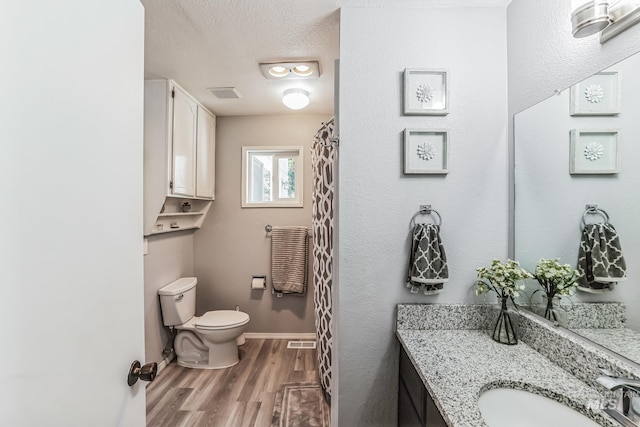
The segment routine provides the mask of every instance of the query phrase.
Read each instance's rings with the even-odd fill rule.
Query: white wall
[[[67,0],[58,2],[2,2],[0,9],[0,123],[2,196],[0,254],[3,296],[0,300],[0,318],[3,324],[0,383],[0,426],[145,426],[145,384],[128,387],[125,380],[133,359],[144,361],[143,325],[142,180],[144,10],[139,2],[128,0],[101,1]]]
[[[312,174],[310,149],[313,138],[321,123],[330,117],[322,115],[276,115],[272,116],[218,117],[216,135],[216,197],[201,230],[195,232],[195,272],[199,280],[197,309],[199,313],[214,309],[232,309],[237,305],[251,317],[245,332],[272,333],[311,333],[315,332],[314,323],[312,274],[310,267],[307,293],[303,296],[285,296],[278,298],[270,293],[270,239],[266,237],[265,226],[299,225],[311,227],[311,202]],[[292,145],[303,146],[304,164],[304,208],[241,208],[241,146]],[[250,290],[251,275],[268,275],[268,290]]]
[[[367,9],[343,8],[341,15],[339,207],[338,335],[339,388],[331,403],[336,402],[340,426],[391,426],[396,424],[397,364],[398,345],[394,335],[395,305],[400,302],[465,302],[472,298],[468,292],[475,278],[475,269],[507,254],[507,107],[506,12],[504,8],[468,9]],[[409,248],[409,221],[421,204],[431,204],[443,217],[442,237],[449,261],[450,281],[442,294],[432,297],[411,294],[404,286]],[[447,117],[402,116],[402,73],[405,68],[447,68],[450,73],[451,112]],[[404,128],[444,128],[450,131],[451,146],[448,176],[403,176],[402,137]]]

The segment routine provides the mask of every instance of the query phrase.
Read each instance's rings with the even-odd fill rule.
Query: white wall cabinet
[[[215,116],[199,105],[197,111],[196,168],[196,197],[203,198],[214,199],[215,193],[215,133],[216,125]]]
[[[194,100],[185,92],[181,88],[174,85],[172,88],[173,116],[172,132],[171,136],[172,152],[172,178],[170,184],[170,192],[175,195],[191,197],[196,196],[196,181],[195,177],[196,165],[196,150],[197,122],[198,106]]]
[[[144,189],[144,234],[147,235],[200,227],[213,200],[215,191],[215,117],[177,84],[170,80],[145,80]],[[184,202],[189,204],[188,210],[183,211]]]

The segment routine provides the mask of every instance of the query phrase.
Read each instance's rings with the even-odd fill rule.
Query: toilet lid
[[[195,323],[196,328],[210,329],[225,328],[241,325],[249,321],[249,315],[243,312],[232,310],[217,310],[213,311],[209,311],[197,319]]]

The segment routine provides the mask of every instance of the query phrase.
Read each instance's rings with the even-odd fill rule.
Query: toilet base
[[[213,343],[204,339],[197,334],[191,331],[182,331],[177,334],[174,342],[174,346],[177,357],[177,364],[184,367],[198,369],[224,369],[235,365],[239,363],[239,353],[237,344],[235,339],[222,343]]]
[[[230,365],[224,366],[211,366],[207,364],[203,364],[198,362],[199,361],[180,360],[180,357],[177,357],[177,364],[183,367],[195,369],[208,369],[212,370],[217,369],[222,369],[234,366],[239,363],[239,360],[234,363]]]

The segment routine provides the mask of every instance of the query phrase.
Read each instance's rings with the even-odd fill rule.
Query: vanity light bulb
[[[278,66],[274,66],[269,69],[269,74],[275,77],[283,77],[290,73],[289,72],[289,71],[286,67],[277,65]]]
[[[301,64],[294,67],[292,71],[296,74],[300,76],[308,76],[312,74],[314,70],[310,67],[306,65]]]

